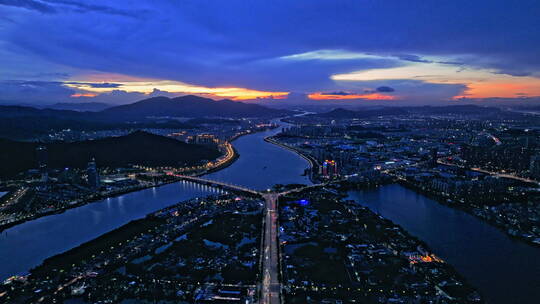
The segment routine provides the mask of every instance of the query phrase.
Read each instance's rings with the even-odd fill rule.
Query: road
[[[265,221],[264,234],[263,271],[262,294],[261,304],[275,304],[280,303],[279,261],[278,234],[277,227],[278,223],[277,200],[281,194],[275,193],[269,193],[267,194],[263,194],[265,201]]]
[[[311,188],[325,186],[331,182],[311,185],[288,190],[280,193],[272,192],[261,192],[241,186],[220,182],[198,177],[175,174],[175,176],[194,182],[213,185],[218,185],[224,188],[262,196],[265,201],[264,216],[263,247],[263,256],[262,267],[263,275],[261,289],[261,303],[266,304],[277,304],[281,303],[281,288],[279,274],[280,270],[279,259],[278,220],[277,201],[280,196],[302,191]]]
[[[1,206],[0,204],[0,209],[6,207],[10,205],[14,205],[15,204],[26,194],[29,189],[30,188],[24,187],[19,188],[14,194],[5,194],[7,195],[11,195]]]
[[[494,176],[512,179],[524,182],[538,184],[540,183],[539,181],[527,178],[517,176],[512,174],[508,174],[490,171],[479,168],[469,168],[470,170],[482,173],[488,174]],[[439,159],[437,164],[440,164],[450,166],[460,167],[461,166],[455,164],[446,162],[443,160]]]

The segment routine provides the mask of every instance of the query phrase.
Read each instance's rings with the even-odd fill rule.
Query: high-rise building
[[[99,174],[97,170],[95,159],[93,159],[88,163],[87,170],[87,180],[90,187],[90,188],[95,189],[99,189],[100,185],[100,179]]]
[[[36,148],[36,153],[38,164],[38,168],[41,175],[41,181],[43,182],[47,182],[48,180],[48,171],[47,167],[48,157],[47,147],[41,145]]]
[[[432,167],[436,167],[437,165],[438,153],[438,149],[435,147],[430,150],[430,160],[429,158],[430,166]]]
[[[325,160],[327,161],[323,162],[322,168],[322,172],[323,176],[328,177],[338,176],[337,162],[333,160]]]
[[[194,143],[204,145],[216,145],[218,142],[214,135],[210,134],[199,134],[194,137]]]
[[[531,156],[530,165],[529,169],[530,173],[531,176],[536,179],[540,179],[540,154],[539,154]]]

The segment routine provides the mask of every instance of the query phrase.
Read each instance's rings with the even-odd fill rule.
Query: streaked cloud
[[[356,93],[334,92],[324,93],[326,92],[316,92],[308,95],[308,98],[314,100],[394,100],[399,99],[394,96],[376,93],[362,94]]]
[[[149,79],[143,80],[134,81],[126,81],[118,83],[86,82],[79,82],[75,81],[65,82],[64,85],[68,87],[82,92],[103,93],[107,93],[116,90],[121,90],[129,93],[134,92],[149,94],[155,92],[156,90],[173,94],[203,94],[206,96],[216,98],[229,98],[235,100],[248,100],[260,98],[268,98],[281,99],[286,97],[289,92],[274,92],[253,90],[244,88],[227,87],[219,88],[214,88],[190,85],[178,81]]]
[[[219,98],[231,98],[239,100],[285,98],[292,92],[307,95],[325,92],[353,92],[350,96],[376,94],[393,97],[398,102],[434,103],[464,97],[468,100],[486,98],[516,98],[539,96],[540,58],[537,53],[540,43],[536,29],[540,27],[540,4],[534,0],[522,0],[518,5],[502,0],[434,2],[420,0],[356,1],[352,0],[334,1],[211,1],[187,0],[179,4],[171,1],[39,0],[3,0],[0,6],[0,81],[18,80],[50,82],[39,89],[23,90],[23,84],[0,84],[9,88],[9,96],[18,100],[54,100],[81,93],[80,99],[106,99],[117,102],[158,94],[175,94],[192,93]],[[391,87],[395,92],[380,92],[377,87]],[[83,94],[97,94],[91,98]]]
[[[482,69],[459,65],[447,64],[431,61],[418,61],[402,66],[393,68],[373,69],[358,71],[349,73],[332,75],[332,79],[339,82],[378,81],[389,80],[412,79],[428,83],[441,84],[464,84],[467,88],[463,95],[454,96],[453,98],[460,98],[464,96],[475,98],[502,97],[501,98],[519,97],[521,93],[526,92],[532,96],[540,96],[540,79],[529,76],[515,76],[498,72],[494,70]]]

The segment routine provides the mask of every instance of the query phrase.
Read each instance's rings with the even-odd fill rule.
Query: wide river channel
[[[511,239],[499,230],[461,211],[444,206],[422,195],[398,185],[389,185],[370,190],[349,192],[350,197],[403,227],[413,235],[424,241],[434,252],[452,265],[493,304],[528,303],[540,303],[540,249]],[[184,200],[219,193],[218,189],[187,182],[178,182],[159,187],[151,188],[107,199],[69,210],[63,213],[44,217],[18,225],[4,231],[0,235],[0,280],[15,274],[25,273],[48,257],[63,252],[154,211]],[[295,153],[263,141],[264,137],[278,133],[280,128],[241,137],[233,143],[241,157],[230,166],[220,171],[207,175],[208,178],[263,190],[277,184],[297,183],[310,184],[309,179],[301,174],[310,164]]]

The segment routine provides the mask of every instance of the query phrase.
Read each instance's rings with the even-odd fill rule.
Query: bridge
[[[238,185],[228,183],[214,180],[206,179],[200,177],[183,175],[177,174],[170,174],[181,179],[197,183],[211,186],[216,187],[220,187],[224,189],[228,189],[234,191],[243,192],[255,195],[261,195],[261,192],[245,187]]]
[[[281,303],[281,287],[279,275],[279,256],[278,223],[277,202],[280,196],[298,192],[308,189],[327,185],[328,183],[317,184],[296,188],[281,192],[263,192],[255,190],[242,186],[198,177],[175,174],[175,176],[185,180],[212,186],[218,186],[225,189],[261,196],[265,200],[263,241],[262,248],[263,252],[262,263],[262,270],[263,274],[261,288],[261,303],[266,304],[277,304]]]

